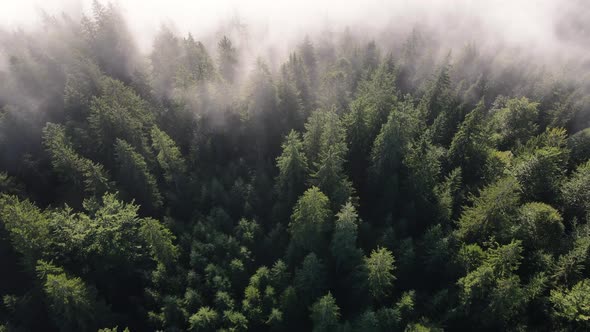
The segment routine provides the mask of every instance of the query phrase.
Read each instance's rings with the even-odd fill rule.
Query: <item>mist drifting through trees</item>
[[[336,1],[190,3],[181,1],[59,1],[36,5],[28,1],[0,5],[0,320],[0,331],[464,331],[581,331],[590,329],[590,11],[584,1],[369,1],[355,4]]]

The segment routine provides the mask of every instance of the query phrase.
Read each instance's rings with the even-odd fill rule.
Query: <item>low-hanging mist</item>
[[[470,40],[495,46],[504,43],[511,47],[520,47],[540,56],[551,54],[570,58],[584,56],[587,49],[588,18],[590,14],[584,1],[531,0],[519,1],[498,0],[485,2],[464,0],[406,1],[372,1],[344,2],[331,0],[315,1],[308,0],[293,2],[256,0],[247,2],[226,0],[213,2],[201,1],[151,1],[129,0],[114,3],[124,17],[136,42],[143,51],[149,51],[154,37],[158,32],[161,24],[172,25],[182,36],[190,32],[201,40],[240,26],[246,35],[250,35],[253,49],[269,43],[285,47],[285,43],[292,43],[306,34],[319,35],[328,32],[340,31],[347,26],[354,27],[368,39],[383,38],[389,45],[400,42],[395,33],[408,33],[416,24],[438,31],[437,39],[444,47],[460,47]],[[91,13],[93,0],[67,0],[47,1],[25,0],[5,5],[0,17],[0,26],[10,31],[16,28],[33,29],[39,26],[42,15],[58,16],[65,14],[75,19]]]

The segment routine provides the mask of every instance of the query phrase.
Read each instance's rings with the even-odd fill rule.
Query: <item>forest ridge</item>
[[[0,32],[0,101],[0,331],[463,331],[580,331],[590,329],[590,74],[587,64],[539,64],[511,47],[484,52],[475,41],[466,41],[461,49],[446,49],[429,28],[416,27],[393,45],[365,37],[351,28],[301,38],[285,58],[247,56],[238,33],[219,33],[212,46],[162,25],[147,56],[138,50],[124,18],[116,7],[95,2],[91,14],[80,18],[44,16],[41,32]]]

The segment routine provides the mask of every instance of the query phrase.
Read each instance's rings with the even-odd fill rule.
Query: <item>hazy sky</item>
[[[446,36],[451,40],[473,40],[480,39],[488,41],[499,40],[516,43],[544,51],[561,52],[562,40],[556,36],[556,24],[563,19],[564,13],[580,13],[579,9],[572,6],[586,7],[583,0],[494,0],[490,1],[470,0],[372,0],[356,1],[334,0],[300,0],[294,1],[276,0],[120,0],[112,1],[121,8],[128,21],[130,29],[136,37],[142,49],[149,48],[149,43],[162,22],[172,22],[181,33],[191,32],[199,37],[199,32],[210,31],[223,22],[238,17],[245,22],[266,30],[272,40],[276,40],[293,35],[293,32],[304,33],[326,24],[360,26],[377,30],[396,23],[425,23],[438,28],[441,35]],[[39,21],[38,12],[42,9],[53,15],[65,10],[71,14],[90,11],[92,0],[3,0],[0,9],[0,26],[9,27],[21,26],[26,28]],[[577,48],[585,49],[586,45],[573,45],[569,42],[567,52],[573,51]],[[582,20],[590,18],[587,14]]]
[[[119,5],[128,17],[133,30],[148,29],[163,20],[172,20],[181,28],[191,29],[208,27],[238,14],[243,17],[276,27],[280,26],[287,29],[302,28],[309,24],[327,20],[337,23],[345,22],[349,24],[359,23],[378,25],[398,16],[410,17],[417,16],[433,19],[446,13],[458,12],[465,16],[482,18],[485,25],[494,26],[500,30],[513,30],[517,28],[523,33],[533,37],[540,27],[545,25],[560,4],[558,0],[507,0],[484,1],[476,0],[370,0],[356,1],[334,0],[299,0],[293,1],[277,0],[119,0],[113,2]],[[0,21],[5,25],[29,25],[39,20],[37,13],[42,9],[55,15],[63,10],[74,12],[81,10],[88,11],[93,0],[11,0],[2,2],[0,13]]]

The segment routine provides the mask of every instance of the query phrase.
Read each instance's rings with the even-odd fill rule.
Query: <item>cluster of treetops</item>
[[[156,37],[151,55],[140,56],[117,8],[95,4],[93,14],[80,20],[46,17],[42,31],[36,34],[19,31],[1,34],[8,65],[0,73],[0,296],[0,331],[294,331],[587,330],[590,323],[590,127],[590,80],[563,77],[505,50],[494,55],[484,54],[472,43],[452,55],[437,57],[437,41],[417,29],[389,50],[361,38],[348,29],[331,38],[303,39],[276,71],[260,58],[247,73],[238,40],[223,36],[209,49],[190,35],[182,37],[163,27]]]

